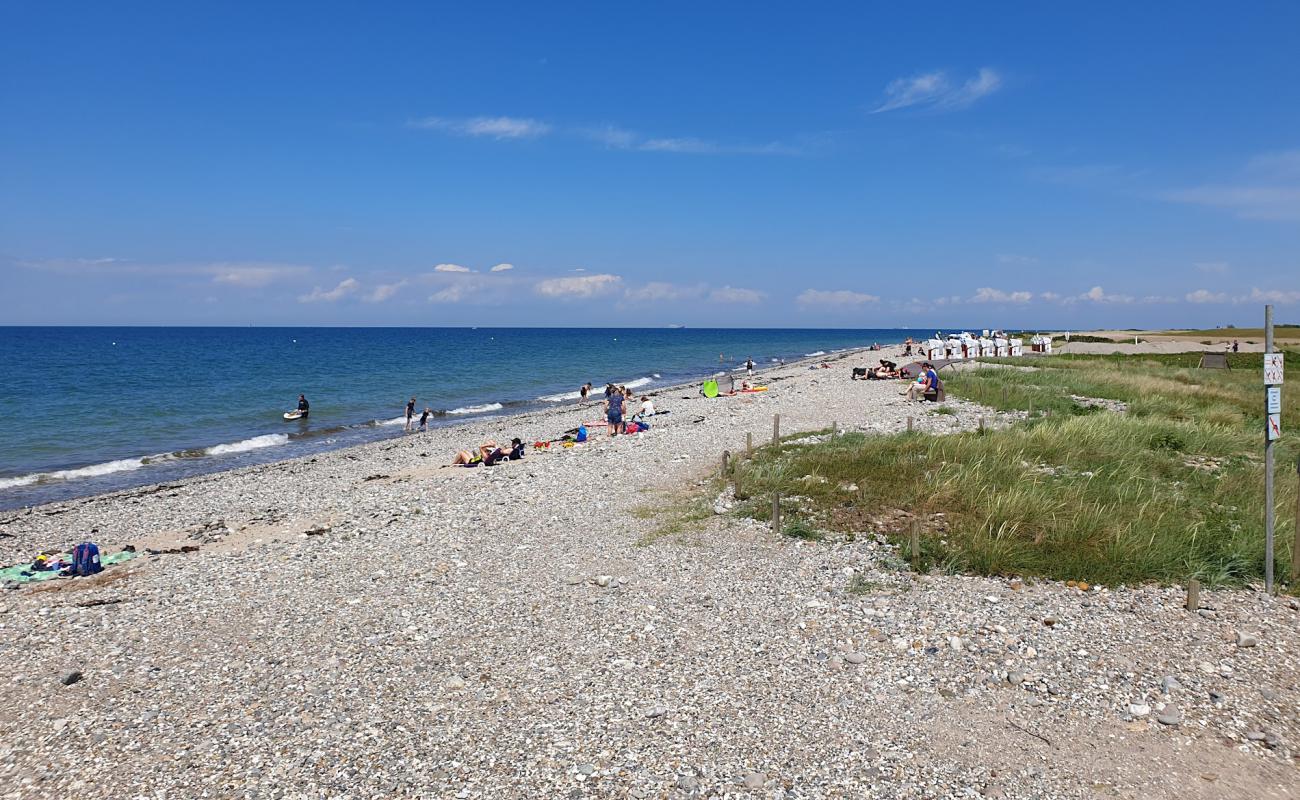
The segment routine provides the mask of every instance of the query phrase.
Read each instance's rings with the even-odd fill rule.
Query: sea
[[[578,402],[580,385],[592,382],[598,394],[609,381],[646,391],[738,369],[749,357],[761,366],[878,343],[896,343],[917,332],[900,329],[748,329],[364,328],[0,327],[0,508],[15,508],[246,466],[402,435],[405,403],[415,395],[418,412],[430,407],[435,425]],[[310,402],[310,415],[303,422],[282,419],[303,392]]]

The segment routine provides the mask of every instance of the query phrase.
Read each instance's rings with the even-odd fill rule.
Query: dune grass
[[[787,525],[848,535],[877,530],[904,541],[913,518],[921,528],[923,565],[982,574],[1041,576],[1112,585],[1145,581],[1179,582],[1195,576],[1209,585],[1239,585],[1261,579],[1263,572],[1262,388],[1258,371],[1189,370],[1140,357],[1127,357],[1120,368],[1105,359],[1043,359],[1034,370],[985,369],[956,374],[946,381],[949,393],[1002,409],[1034,410],[1029,420],[1001,430],[943,436],[904,433],[888,436],[843,435],[819,444],[768,446],[737,468],[747,501],[743,513],[765,519],[773,492],[782,492]],[[1292,436],[1277,447],[1277,577],[1286,578],[1294,528],[1296,447]],[[1070,396],[1125,402],[1126,414],[1091,406]],[[1290,393],[1283,417],[1300,422],[1300,405]]]

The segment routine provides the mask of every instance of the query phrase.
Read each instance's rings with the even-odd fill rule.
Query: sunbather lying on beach
[[[452,466],[464,466],[471,467],[480,465],[491,466],[508,457],[508,453],[499,448],[495,440],[489,440],[478,447],[477,452],[466,450],[459,451],[451,463]]]

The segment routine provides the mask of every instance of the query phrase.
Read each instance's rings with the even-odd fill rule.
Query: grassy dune
[[[843,534],[880,530],[904,538],[913,518],[919,522],[926,565],[984,574],[1035,575],[1113,584],[1153,580],[1172,583],[1194,576],[1211,585],[1238,585],[1260,579],[1263,572],[1263,395],[1258,368],[1211,372],[1165,364],[1170,358],[1100,356],[1044,359],[1039,370],[986,369],[951,376],[948,392],[991,406],[1032,412],[1029,420],[1003,430],[945,436],[906,434],[876,437],[849,435],[816,445],[768,447],[739,468],[738,480],[750,515],[764,519],[774,490],[792,498],[786,520],[805,539],[810,529]],[[1289,551],[1294,529],[1296,436],[1292,433],[1278,448],[1277,576],[1289,575]],[[1122,401],[1128,410],[1121,413],[1074,400],[1071,396]],[[1295,391],[1288,395],[1283,418],[1300,425],[1300,404]]]

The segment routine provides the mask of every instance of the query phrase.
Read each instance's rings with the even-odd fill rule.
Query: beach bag
[[[84,542],[75,546],[73,550],[71,574],[75,576],[85,577],[101,572],[103,568],[101,564],[99,549],[96,544],[89,542]]]
[[[714,398],[718,396],[719,390],[718,384],[716,380],[707,380],[703,382],[701,392],[706,398]]]

